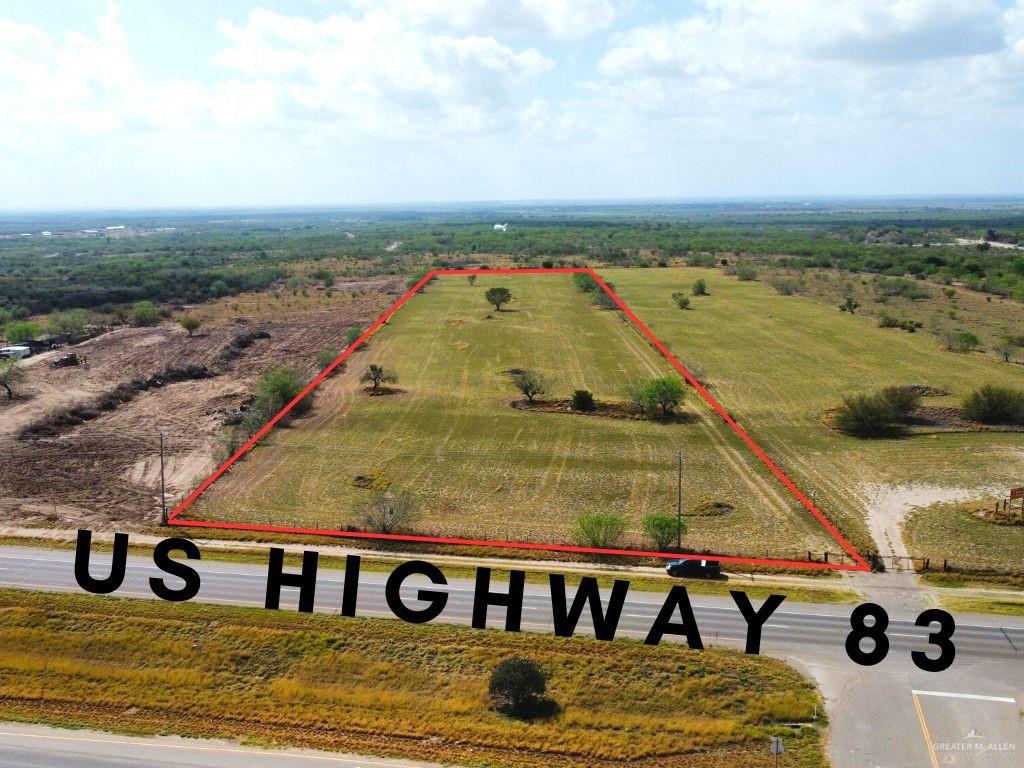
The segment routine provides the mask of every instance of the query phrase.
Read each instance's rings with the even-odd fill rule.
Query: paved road
[[[420,768],[430,764],[303,750],[263,750],[217,740],[200,740],[169,737],[136,738],[91,731],[70,730],[0,722],[0,766],[23,768],[313,768]]]
[[[942,673],[925,673],[910,663],[910,650],[931,650],[925,641],[928,630],[914,625],[913,617],[891,616],[888,634],[892,645],[888,658],[876,667],[862,668],[848,659],[843,648],[849,629],[849,606],[784,604],[766,624],[761,651],[791,661],[815,677],[830,705],[832,759],[836,768],[936,768],[941,765],[974,766],[1024,765],[1024,721],[1016,715],[1024,701],[1024,621],[992,617],[959,617],[956,635],[957,658],[952,668]],[[80,592],[74,580],[72,551],[0,546],[0,586]],[[207,561],[195,565],[202,575],[202,588],[196,601],[248,606],[264,605],[266,569],[262,566]],[[693,596],[694,611],[705,643],[743,648],[746,623],[730,598]],[[644,637],[661,605],[664,595],[637,592],[629,594],[619,625],[618,636]],[[385,573],[361,573],[356,613],[363,616],[392,617],[384,596]],[[550,593],[545,585],[526,585],[522,629],[551,632]],[[472,615],[473,582],[453,578],[446,589],[450,598],[438,621],[468,624]],[[149,576],[163,576],[147,558],[132,557],[119,596],[150,598]],[[327,613],[339,613],[345,574],[324,569],[318,575],[315,610]],[[417,607],[416,591],[429,582],[416,576],[406,581],[402,596],[411,607]],[[960,749],[962,743],[1019,745],[1019,750]],[[108,573],[109,556],[96,554],[91,569],[98,578]],[[504,609],[491,608],[488,626],[503,627]],[[282,590],[282,606],[295,607],[297,589]],[[580,635],[592,631],[588,618],[577,628]]]

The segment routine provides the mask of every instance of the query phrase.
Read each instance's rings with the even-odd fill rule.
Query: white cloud
[[[617,15],[614,5],[608,0],[385,0],[359,0],[355,5],[364,9],[385,7],[415,26],[424,26],[463,33],[501,36],[510,35],[531,35],[562,39],[583,38],[611,26]]]

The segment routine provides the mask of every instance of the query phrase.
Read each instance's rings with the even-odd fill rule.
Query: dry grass
[[[452,762],[469,766],[674,765],[746,767],[762,766],[768,735],[786,734],[788,766],[825,766],[817,717],[821,702],[812,685],[781,661],[722,650],[692,651],[674,644],[651,648],[629,640],[610,643],[439,626],[413,626],[381,619],[357,619],[188,604],[178,605],[87,596],[48,595],[2,590],[0,594],[0,718],[96,727],[139,733],[175,733]],[[500,659],[521,654],[538,661],[551,676],[549,693],[562,709],[551,720],[526,723],[505,718],[487,706],[487,674]]]

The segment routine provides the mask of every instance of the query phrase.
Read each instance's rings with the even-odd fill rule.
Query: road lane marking
[[[976,700],[1015,704],[1016,700],[1012,698],[962,693],[935,691],[913,690],[912,694],[916,696],[928,696]]]
[[[281,752],[265,752],[237,748],[219,747],[208,747],[192,745],[162,744],[143,741],[130,741],[124,740],[43,734],[31,734],[7,732],[0,731],[0,737],[7,737],[105,744],[134,747],[146,747],[156,749],[172,749],[192,751],[250,755],[255,757],[274,758],[286,758],[302,760],[315,760],[353,764],[383,766],[387,768],[405,768],[409,764],[399,763],[388,763],[349,757],[338,757],[326,755],[309,755]]]
[[[912,691],[912,695],[922,731],[925,739],[932,768],[940,768],[928,727],[922,709],[917,691]]]

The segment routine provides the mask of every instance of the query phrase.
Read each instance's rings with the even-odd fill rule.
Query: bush
[[[344,336],[346,347],[352,346],[359,338],[362,335],[363,331],[356,327],[350,327],[345,330]]]
[[[965,418],[981,423],[988,424],[1019,425],[1024,424],[1024,391],[1002,386],[985,385],[967,396],[962,404],[962,411]]]
[[[681,309],[685,309],[689,308],[690,302],[690,298],[680,293],[674,293],[673,297],[677,305]]]
[[[410,491],[402,491],[395,494],[384,492],[377,493],[370,499],[355,506],[355,517],[363,528],[367,531],[387,534],[392,533],[414,521],[418,513],[419,503],[415,496]]]
[[[264,416],[262,424],[282,409],[304,389],[305,383],[303,375],[296,367],[285,365],[270,368],[263,375],[257,385],[253,410]],[[309,408],[309,396],[296,403],[290,413],[296,415],[306,412]]]
[[[330,346],[323,349],[318,353],[315,360],[315,364],[318,371],[323,372],[342,352],[336,347]]]
[[[580,292],[589,293],[593,293],[601,290],[599,285],[590,274],[580,273],[573,273],[573,279],[574,285]]]
[[[779,294],[788,296],[799,293],[803,286],[801,281],[792,278],[782,277],[777,277],[772,280],[771,285]]]
[[[592,513],[583,515],[577,518],[573,531],[573,538],[582,546],[601,548],[606,548],[614,546],[625,532],[626,526],[626,521],[624,517],[615,513]]]
[[[756,281],[758,274],[756,270],[753,266],[746,264],[739,266],[736,273],[739,280],[744,281]]]
[[[547,689],[547,676],[536,662],[522,657],[511,657],[500,662],[493,670],[489,681],[488,694],[495,708],[504,714],[523,717],[544,714],[551,704],[545,697]]]
[[[706,281],[703,279],[698,279],[693,283],[692,288],[692,294],[695,296],[702,296],[707,295]]]
[[[4,327],[4,338],[11,343],[17,343],[32,340],[38,337],[40,333],[40,329],[39,325],[33,322],[21,321],[11,321]]]
[[[158,312],[156,306],[150,301],[139,301],[134,304],[132,308],[132,324],[138,327],[155,326],[158,319]]]
[[[371,383],[373,392],[379,391],[381,383],[396,383],[398,379],[396,374],[380,364],[372,363],[365,370],[360,377],[360,381],[366,383]]]
[[[979,337],[970,331],[959,329],[961,330],[948,331],[943,334],[943,341],[947,350],[959,353],[968,353],[977,347],[980,343]]]
[[[920,396],[914,388],[909,386],[891,386],[883,389],[880,394],[894,409],[901,419],[908,415],[920,405]]]
[[[593,394],[588,390],[582,390],[578,389],[573,392],[571,399],[572,409],[579,411],[589,411],[593,410],[595,406],[595,402]]]
[[[196,330],[202,325],[202,321],[198,318],[192,315],[183,315],[179,320],[180,325],[185,329],[190,337],[191,337]]]
[[[687,530],[686,524],[675,515],[664,513],[655,513],[646,517],[643,522],[644,533],[657,551],[664,551],[676,546],[686,534]]]
[[[896,425],[900,418],[900,414],[894,405],[881,393],[846,396],[836,415],[836,425],[839,430],[852,436],[864,438],[879,438],[893,436],[898,430]]]

